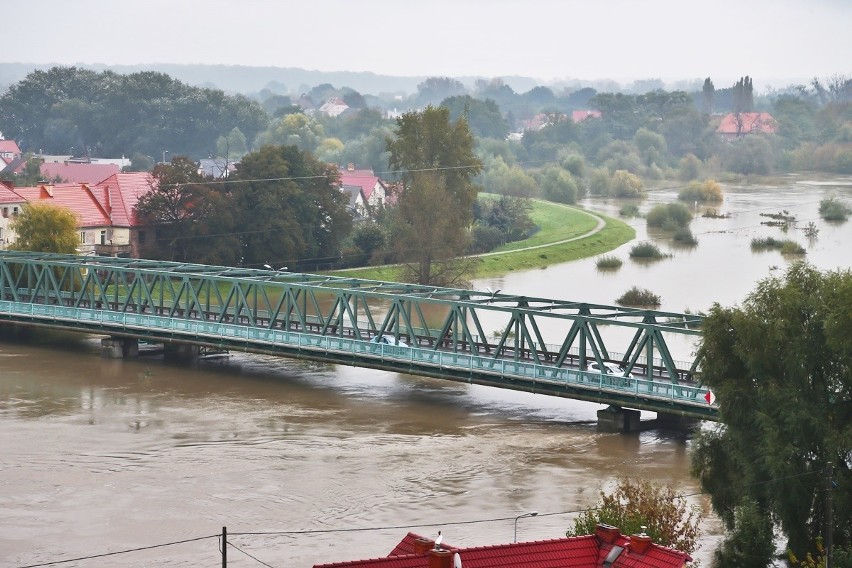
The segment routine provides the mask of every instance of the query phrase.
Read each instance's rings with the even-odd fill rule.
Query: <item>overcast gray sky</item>
[[[115,64],[190,63],[293,67],[326,71],[368,71],[390,75],[491,76],[526,75],[546,81],[563,78],[632,80],[645,78],[682,79],[713,77],[718,88],[726,83],[722,80],[751,74],[757,85],[785,86],[788,80],[852,72],[852,0],[491,0],[73,0],[37,0],[24,8],[20,3],[14,23],[4,27],[5,47],[0,58],[3,62]]]

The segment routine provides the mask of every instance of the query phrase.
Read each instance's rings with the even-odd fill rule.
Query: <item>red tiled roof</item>
[[[465,568],[600,568],[614,547],[618,546],[623,549],[612,564],[612,568],[681,568],[692,559],[688,554],[653,544],[640,553],[638,545],[631,548],[630,539],[614,530],[617,535],[611,543],[595,535],[467,548],[456,548],[443,545],[443,549],[458,553]],[[414,541],[423,538],[410,532],[394,549],[389,557],[382,558],[318,565],[313,568],[428,568],[430,552],[415,554]]]
[[[23,203],[26,199],[14,190],[8,187],[4,184],[0,183],[0,203]]]
[[[351,170],[341,169],[340,174],[340,181],[341,185],[356,185],[361,187],[366,200],[369,200],[375,188],[377,183],[381,183],[379,178],[373,174],[372,170]]]
[[[15,140],[0,139],[0,153],[11,152],[15,154],[20,154],[21,151]]]
[[[573,110],[572,113],[572,121],[576,123],[580,122],[588,118],[593,117],[600,118],[602,115],[600,111],[594,110]]]
[[[770,113],[740,113],[742,124],[742,128],[739,134],[746,134],[756,132],[771,134],[775,132],[776,128],[776,122]],[[734,135],[738,134],[736,113],[728,113],[722,120],[716,131],[717,133]]]
[[[84,184],[59,184],[55,185],[44,185],[33,187],[21,187],[14,190],[30,202],[45,202],[68,209],[76,214],[79,227],[93,227],[110,225],[108,213],[99,202],[89,187]]]
[[[136,216],[135,207],[140,197],[152,189],[153,178],[149,173],[143,172],[136,173],[117,173],[98,183],[92,190],[106,210],[111,211],[113,226],[133,227],[138,225],[139,221]]]
[[[43,177],[48,180],[52,180],[58,177],[66,182],[96,184],[119,172],[121,168],[116,164],[98,164],[76,163],[52,162],[47,162],[42,164],[40,169]]]

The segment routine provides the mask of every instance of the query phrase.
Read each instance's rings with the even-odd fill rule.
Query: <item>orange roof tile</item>
[[[25,198],[12,189],[3,184],[0,184],[0,203],[23,203],[25,200]]]
[[[16,192],[30,202],[43,202],[68,209],[76,214],[79,227],[97,227],[110,225],[109,216],[90,190],[85,184],[59,184],[55,185],[43,185],[32,187],[26,187],[16,188]]]
[[[99,201],[107,211],[111,212],[113,226],[133,227],[140,224],[136,214],[135,207],[140,197],[151,190],[154,182],[153,178],[148,172],[135,172],[133,173],[117,173],[105,179],[92,188]]]

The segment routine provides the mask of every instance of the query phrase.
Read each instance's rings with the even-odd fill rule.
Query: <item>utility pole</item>
[[[222,559],[222,568],[226,568],[227,564],[227,529],[223,525],[222,530],[222,545],[221,549]]]
[[[832,568],[833,564],[833,502],[832,498],[833,482],[832,478],[833,474],[833,464],[829,461],[826,465],[826,536],[825,540],[826,560],[826,568]]]

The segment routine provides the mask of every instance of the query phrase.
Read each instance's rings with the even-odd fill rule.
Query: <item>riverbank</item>
[[[531,217],[539,230],[527,239],[506,244],[491,252],[473,256],[480,260],[473,277],[480,278],[509,273],[515,271],[546,268],[551,265],[589,257],[608,252],[635,238],[635,230],[620,220],[576,207],[536,199],[532,201]],[[400,279],[401,269],[399,265],[383,265],[334,271],[333,275],[376,280],[396,281]]]

